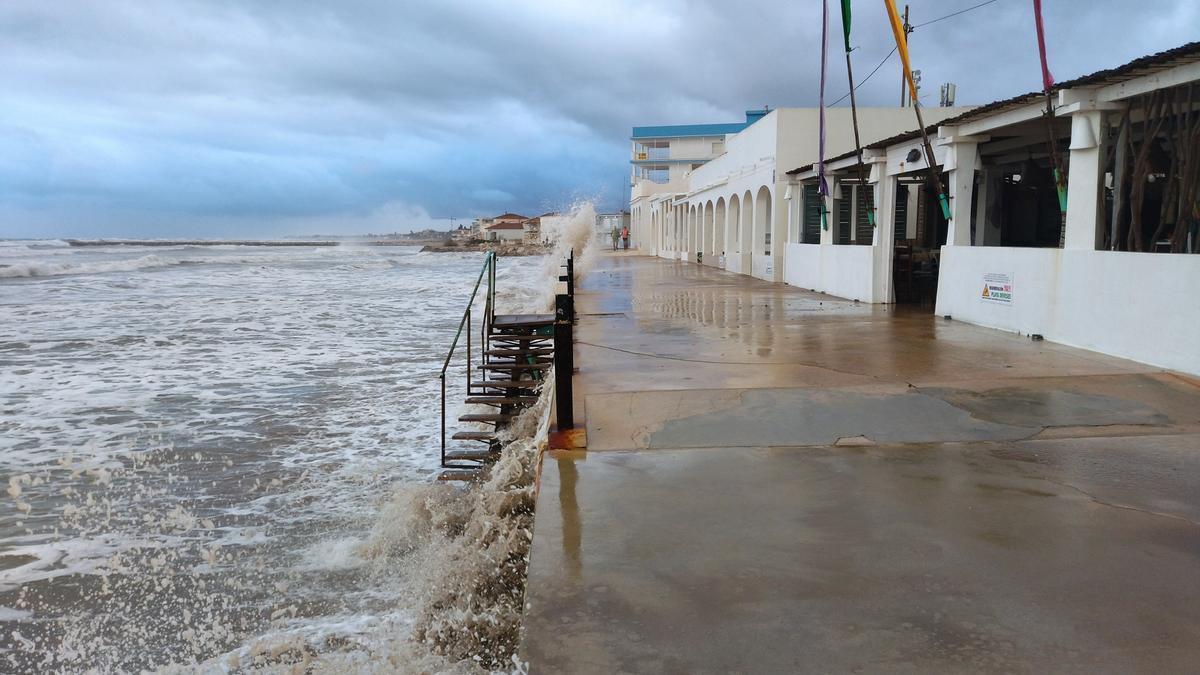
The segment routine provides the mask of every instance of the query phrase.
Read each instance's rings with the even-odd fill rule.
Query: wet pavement
[[[863,305],[687,263],[616,254],[602,259],[577,292],[576,417],[587,428],[587,451],[553,451],[544,458],[529,575],[523,654],[534,672],[1035,672],[1192,672],[1200,661],[1200,384],[1186,377],[1115,358],[931,316],[912,309]]]

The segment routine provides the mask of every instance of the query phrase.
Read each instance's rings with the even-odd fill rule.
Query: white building
[[[783,281],[784,256],[788,242],[797,241],[798,230],[789,226],[791,211],[786,205],[788,178],[784,170],[816,159],[819,141],[818,109],[777,109],[765,114],[739,132],[728,134],[713,160],[696,163],[666,184],[669,189],[644,198],[636,185],[631,200],[635,245],[647,253],[712,265],[774,281]],[[863,108],[858,111],[860,129],[865,138],[881,138],[912,128],[914,118],[910,108]],[[831,108],[826,111],[826,154],[840,153],[855,147],[849,108]],[[968,108],[939,108],[926,111],[929,118],[937,120],[963,112]]]
[[[735,123],[633,127],[631,138],[631,174],[630,221],[632,245],[645,251],[658,250],[651,245],[651,231],[662,231],[657,213],[665,201],[687,191],[687,176],[691,171],[725,152],[725,139],[743,130],[766,115],[766,110],[745,111],[746,121]]]
[[[614,230],[620,233],[630,225],[630,213],[623,211],[619,213],[598,214],[596,217],[595,236],[602,242],[608,242],[611,238],[611,234]]]
[[[825,169],[832,193],[823,205],[817,193],[815,111],[776,111],[739,133],[727,137],[723,154],[686,172],[669,193],[651,197],[649,215],[634,219],[635,236],[644,252],[708,264],[868,303],[915,302],[957,320],[1008,330],[1200,375],[1200,161],[1200,43],[1193,43],[1058,85],[1052,93],[1054,116],[1047,119],[1043,92],[1034,92],[973,109],[924,108],[933,142],[932,161],[926,153],[910,109],[859,112],[865,151],[860,170],[845,109],[830,110]],[[928,182],[930,160],[938,170],[949,199],[950,218],[944,217]],[[1051,167],[1049,136],[1066,174],[1065,211],[1061,209]]]
[[[528,218],[522,215],[511,213],[507,213],[490,219],[480,219],[481,234],[480,238],[487,241],[522,241],[524,237],[524,228],[523,224]]]

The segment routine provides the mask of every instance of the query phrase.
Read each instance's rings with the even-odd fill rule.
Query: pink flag
[[[1054,86],[1054,79],[1048,67],[1041,7],[1041,0],[1033,0],[1037,37],[1043,80],[1044,90],[1048,91]]]

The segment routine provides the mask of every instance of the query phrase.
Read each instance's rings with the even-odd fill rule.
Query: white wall
[[[1200,256],[1077,250],[989,247],[946,246],[942,248],[936,313],[981,325],[1028,334],[1039,333],[1049,340],[1190,373],[1200,374]],[[981,299],[984,273],[1003,273],[1012,277],[1013,294],[1010,306]]]
[[[870,302],[882,302],[874,297],[874,272],[875,248],[870,246],[802,244],[788,243],[786,249],[784,281],[790,285],[813,290],[844,298]]]
[[[768,255],[752,255],[751,273],[754,277],[770,281],[774,281],[776,278],[774,267],[774,256]]]
[[[524,228],[518,229],[493,229],[488,231],[492,240],[503,241],[521,241],[524,237]]]

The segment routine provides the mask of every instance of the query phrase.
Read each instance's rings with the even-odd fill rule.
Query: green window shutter
[[[804,189],[804,210],[802,226],[802,243],[811,244],[820,244],[821,210],[820,198],[817,187],[812,184],[805,184]]]
[[[837,200],[836,204],[836,219],[835,242],[840,245],[843,245],[852,243],[850,238],[851,218],[851,207],[853,191],[853,186],[843,184],[842,189],[842,198]]]
[[[856,243],[860,245],[872,245],[874,232],[869,217],[869,212],[874,206],[874,189],[869,185],[860,185],[855,188],[857,192],[856,235]]]

